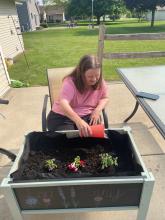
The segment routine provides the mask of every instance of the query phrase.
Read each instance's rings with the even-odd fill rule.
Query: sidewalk
[[[48,93],[47,87],[30,87],[32,88],[11,89],[5,98],[10,100],[9,105],[0,106],[0,113],[2,113],[5,119],[0,115],[0,146],[17,153],[24,139],[24,135],[32,131],[41,131],[41,114],[44,95]],[[165,141],[154,126],[142,109],[140,108],[134,117],[129,122],[127,125],[131,127],[134,138],[140,152],[143,156],[143,159],[147,167],[153,174],[155,178],[155,185],[147,217],[147,220],[165,220],[165,200],[164,202],[165,194],[165,172],[164,174],[165,166],[165,155],[162,154],[165,152]],[[116,82],[114,83],[109,83],[109,87],[110,101],[106,111],[107,111],[109,119],[110,127],[122,127],[123,125],[121,122],[130,114],[134,107],[135,101],[133,97],[124,84]],[[98,212],[84,213],[66,214],[46,215],[48,216],[40,215],[24,217],[27,220],[44,220],[45,218],[48,220],[104,220],[110,219],[115,220],[135,220],[137,211],[117,211],[115,212]],[[12,220],[11,213],[2,194],[0,192],[0,220]],[[0,155],[0,182],[4,176],[6,176],[12,164],[7,157]]]

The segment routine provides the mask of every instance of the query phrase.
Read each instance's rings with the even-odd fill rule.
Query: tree
[[[143,0],[132,0],[134,1],[130,0],[124,0],[126,4],[126,6],[132,13],[132,14],[137,16],[139,20],[139,22],[146,11],[147,13],[147,9],[145,8]]]
[[[126,4],[126,7],[131,10],[136,10],[138,12],[151,11],[152,15],[151,22],[151,27],[155,26],[154,25],[155,15],[156,7],[158,6],[162,7],[165,6],[165,0],[124,0]]]
[[[155,26],[154,25],[155,15],[156,7],[158,6],[162,7],[165,6],[165,0],[146,0],[144,1],[145,3],[146,9],[150,10],[152,13],[151,23],[151,27]]]
[[[114,22],[116,20],[114,19],[118,19],[122,16],[121,15],[126,13],[126,8],[124,3],[123,0],[113,0],[113,3],[109,9],[109,14],[110,20],[111,18]]]
[[[90,8],[88,4],[88,1],[90,0],[79,0],[77,3],[77,0],[69,0],[66,8],[66,17],[70,18],[70,19],[82,16],[90,16]]]
[[[72,17],[82,16],[86,16],[91,17],[92,4],[92,0],[68,0],[67,12],[67,16]],[[124,0],[94,0],[93,3],[93,14],[97,19],[97,24],[100,24],[100,18],[105,15],[110,15],[108,14],[112,13],[112,6],[116,5],[118,2],[118,6],[120,1],[121,2]]]
[[[97,23],[99,26],[100,22],[100,18],[105,15],[109,14],[109,10],[110,11],[113,4],[113,0],[94,0],[94,17],[95,15],[97,19]]]

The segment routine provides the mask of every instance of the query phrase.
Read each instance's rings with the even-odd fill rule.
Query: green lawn
[[[98,29],[90,30],[85,26],[72,29],[63,28],[50,28],[46,30],[31,32],[23,34],[24,42],[26,50],[26,56],[31,69],[28,69],[23,54],[17,57],[13,66],[9,68],[9,72],[11,79],[15,79],[30,83],[30,85],[46,85],[46,77],[45,73],[47,68],[60,67],[74,66],[84,54],[97,54],[98,36]],[[148,22],[139,23],[135,20],[122,20],[115,22],[110,22],[106,25],[107,33],[121,33],[164,32],[165,30],[165,22],[155,22],[155,27],[150,29],[150,23]],[[117,52],[138,51],[165,51],[165,40],[160,41],[123,41],[105,42],[105,51]],[[105,79],[110,80],[117,80],[119,79],[115,69],[118,67],[153,65],[165,64],[165,58],[155,58],[153,59],[137,59],[115,60],[108,60],[104,61],[103,69]]]

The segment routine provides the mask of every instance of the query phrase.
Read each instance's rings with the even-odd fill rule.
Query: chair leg
[[[48,97],[50,96],[46,95],[45,94],[44,100],[42,112],[42,131],[46,131],[47,130],[46,121],[46,113],[47,107]]]
[[[102,111],[104,123],[105,128],[108,128],[108,117],[105,111],[105,109],[102,110]]]
[[[137,110],[139,106],[139,102],[138,104],[137,100],[133,111],[130,115],[130,116],[125,119],[124,122],[125,123],[133,117]]]

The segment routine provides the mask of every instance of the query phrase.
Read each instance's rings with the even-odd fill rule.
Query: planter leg
[[[154,178],[152,174],[153,173],[149,173],[150,177],[150,180],[144,180],[144,183],[142,192],[141,199],[138,212],[137,217],[137,219],[135,220],[145,220],[147,215],[148,210],[151,197],[153,189],[154,183]]]
[[[20,209],[15,196],[11,187],[11,186],[5,184],[6,180],[5,178],[2,182],[1,188],[2,190],[3,195],[4,195],[11,213],[14,220],[23,220],[20,210]]]

